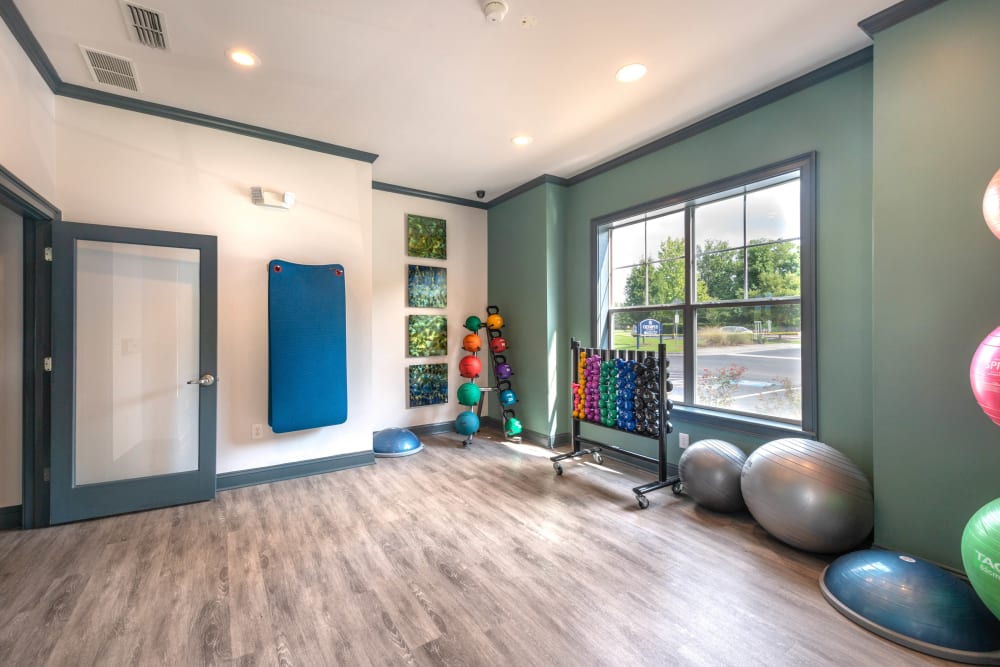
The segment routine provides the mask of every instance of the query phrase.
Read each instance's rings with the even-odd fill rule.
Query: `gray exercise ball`
[[[679,474],[685,492],[700,505],[706,508],[721,512],[734,512],[744,508],[744,503],[741,491],[741,472],[747,457],[744,452],[734,445],[723,440],[710,439],[697,442],[686,449],[680,457],[679,466]]]
[[[845,455],[820,442],[801,438],[786,438],[770,442],[755,450],[748,458],[742,470],[741,485],[743,497],[752,515],[765,530],[778,539],[794,547],[817,553],[838,553],[848,551],[869,535],[873,526],[873,499],[872,488],[866,476]]]

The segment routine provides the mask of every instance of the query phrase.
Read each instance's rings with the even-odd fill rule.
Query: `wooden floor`
[[[638,511],[629,488],[651,476],[625,466],[569,462],[564,477],[555,477],[545,449],[480,439],[467,449],[458,448],[458,436],[425,436],[425,452],[401,459],[379,459],[375,466],[218,493],[216,501],[40,530],[0,532],[0,665],[252,664],[281,665],[881,665],[946,664],[885,641],[848,622],[822,599],[816,583],[824,561],[773,541],[745,515],[730,517],[699,510],[690,500],[661,490],[650,494],[651,508]]]

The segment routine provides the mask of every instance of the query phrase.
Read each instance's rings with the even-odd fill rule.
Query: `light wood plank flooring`
[[[946,664],[884,641],[847,621],[822,599],[816,583],[825,561],[775,542],[745,515],[725,516],[705,511],[667,490],[650,493],[651,508],[639,511],[629,489],[651,475],[611,461],[606,468],[568,461],[564,477],[555,477],[545,449],[478,438],[469,449],[460,449],[458,435],[425,436],[425,452],[401,459],[380,459],[374,466],[219,493],[216,501],[39,530],[0,532],[0,665],[399,665],[910,665]]]

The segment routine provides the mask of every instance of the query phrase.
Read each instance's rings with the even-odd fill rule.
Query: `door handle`
[[[206,373],[198,379],[188,381],[187,384],[196,384],[202,386],[210,386],[216,383],[216,378],[211,374]]]

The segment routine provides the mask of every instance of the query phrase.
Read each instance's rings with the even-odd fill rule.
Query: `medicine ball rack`
[[[594,348],[582,348],[579,340],[571,339],[571,362],[573,387],[578,387],[579,379],[580,352],[585,352],[588,358],[599,356],[602,362],[613,360],[633,361],[645,364],[649,358],[655,359],[658,370],[659,383],[657,400],[660,410],[658,433],[654,436],[636,433],[625,429],[579,418],[575,409],[571,427],[573,450],[569,453],[553,456],[550,460],[557,475],[563,475],[562,461],[589,456],[599,465],[603,462],[602,451],[611,451],[625,457],[658,465],[658,480],[632,488],[640,509],[648,509],[649,501],[645,494],[666,487],[673,487],[674,494],[681,490],[677,465],[668,463],[666,449],[666,436],[674,430],[669,420],[672,402],[666,397],[673,388],[669,378],[669,361],[666,356],[666,347],[664,343],[659,344],[657,353],[632,350],[618,350]],[[581,422],[597,427],[658,440],[658,457],[652,457],[627,450],[618,446],[582,437],[580,433]],[[589,445],[585,450],[581,445]]]

